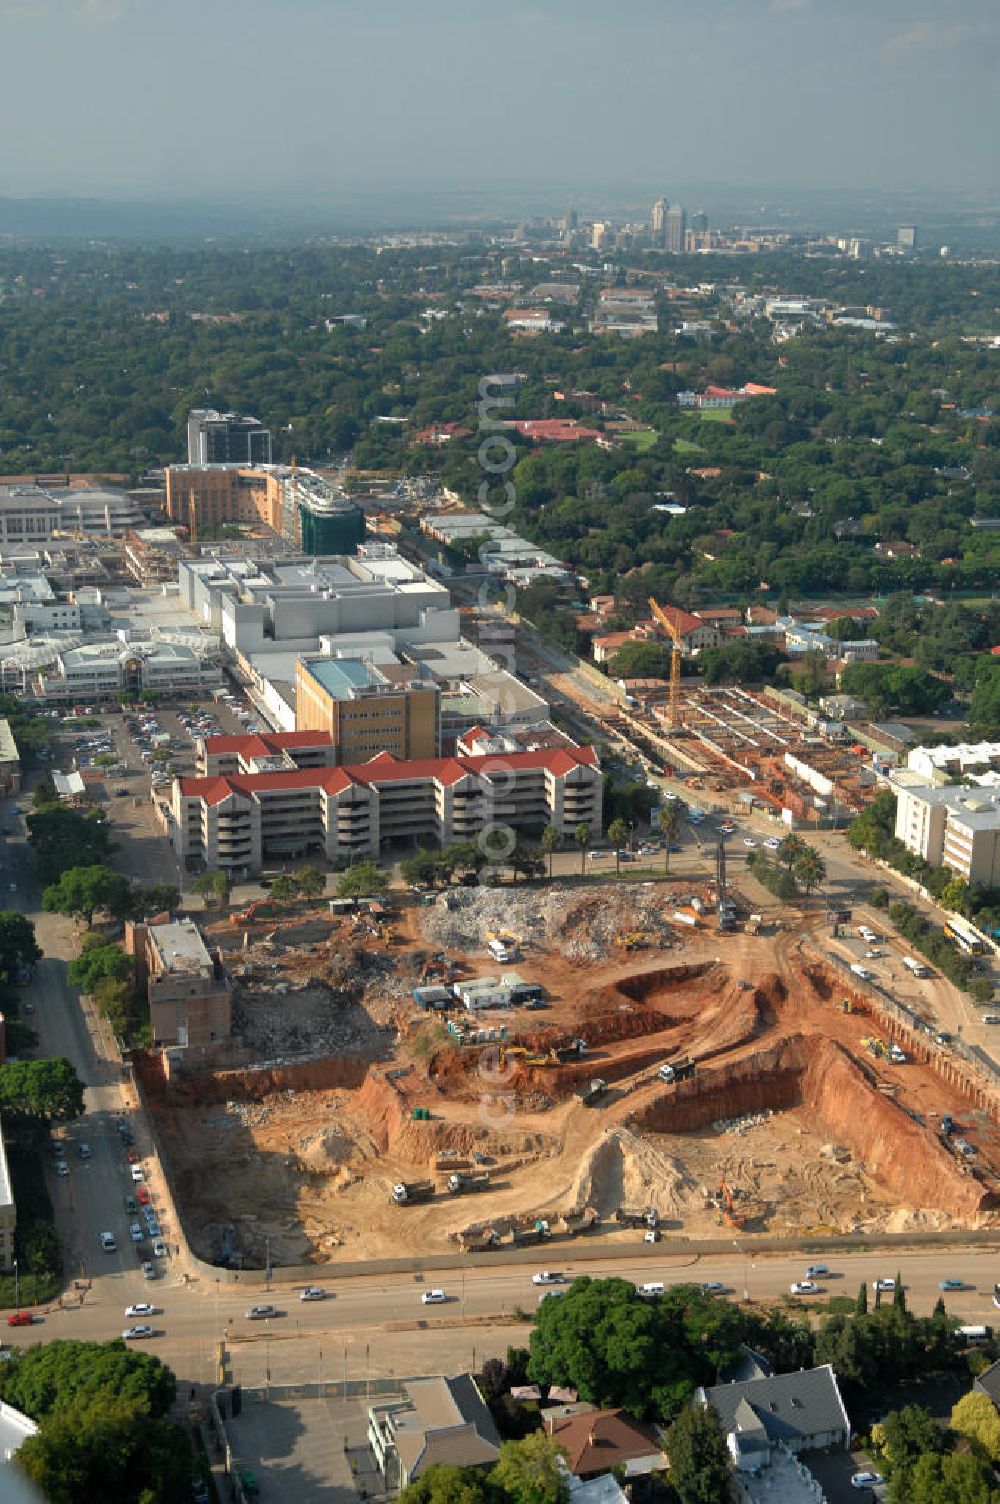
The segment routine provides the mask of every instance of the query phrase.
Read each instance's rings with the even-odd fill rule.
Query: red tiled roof
[[[713,624],[708,621],[701,619],[682,609],[667,605],[661,607],[663,614],[682,635],[686,635],[696,630],[710,628]]]
[[[587,439],[597,439],[603,436],[601,431],[581,425],[573,419],[561,419],[514,420],[511,425],[520,433],[527,437],[560,442],[571,442]]]
[[[531,751],[495,755],[412,760],[402,760],[387,752],[380,753],[365,763],[332,768],[299,769],[269,773],[221,775],[208,778],[180,778],[178,782],[182,797],[199,798],[210,804],[217,804],[235,792],[249,798],[252,794],[299,788],[322,788],[331,793],[340,792],[351,784],[373,785],[417,779],[435,779],[442,784],[453,784],[468,776],[490,777],[495,773],[543,768],[559,776],[579,766],[594,767],[597,763],[597,755],[591,746],[571,748],[541,748]]]
[[[566,1462],[570,1471],[579,1478],[611,1471],[613,1467],[631,1460],[661,1453],[661,1447],[652,1429],[643,1425],[622,1409],[578,1413],[567,1416],[555,1415],[546,1419],[546,1430],[566,1452]]]

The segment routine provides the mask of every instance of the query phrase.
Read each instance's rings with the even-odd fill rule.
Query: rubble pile
[[[260,1052],[263,1057],[303,1054],[362,1053],[381,1056],[389,1041],[361,1000],[363,988],[340,988],[319,981],[293,988],[287,983],[253,982],[235,985],[232,998],[232,1030],[244,1047]]]
[[[557,946],[564,957],[582,961],[603,959],[623,935],[641,933],[651,936],[651,942],[664,948],[674,935],[666,916],[668,906],[658,886],[602,885],[579,890],[526,888],[520,892],[510,886],[453,889],[441,894],[436,904],[422,915],[426,941],[451,953],[484,949],[488,932],[506,930],[516,934],[525,948],[534,943]]]

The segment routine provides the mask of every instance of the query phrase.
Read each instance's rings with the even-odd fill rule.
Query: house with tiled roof
[[[479,1469],[491,1468],[499,1458],[500,1436],[472,1375],[463,1372],[453,1377],[430,1377],[405,1381],[403,1398],[368,1406],[368,1440],[387,1492],[400,1490],[415,1481],[434,1465]]]
[[[754,1453],[780,1444],[793,1454],[829,1448],[844,1449],[850,1444],[850,1424],[831,1364],[808,1369],[696,1389],[693,1403],[716,1408],[724,1435],[736,1437],[736,1445],[730,1445],[731,1454],[742,1453],[748,1440]]]
[[[590,1479],[621,1467],[626,1478],[643,1476],[667,1468],[667,1459],[655,1428],[638,1421],[624,1409],[584,1408],[578,1405],[546,1411],[544,1417],[546,1433],[563,1449],[567,1469],[577,1478]]]
[[[251,763],[253,770],[175,779],[165,823],[172,845],[187,870],[222,869],[235,874],[258,871],[265,862],[315,855],[331,860],[376,857],[385,846],[411,846],[416,839],[440,845],[473,839],[496,824],[529,831],[551,824],[568,840],[581,822],[598,835],[602,827],[602,771],[594,749],[568,742],[469,756],[404,759],[383,751],[364,762],[337,766],[297,767],[275,757]]]

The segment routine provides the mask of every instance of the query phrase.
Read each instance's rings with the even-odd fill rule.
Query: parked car
[[[129,1228],[129,1232],[132,1242],[137,1243],[143,1241],[143,1233],[140,1224],[136,1223],[132,1223]]]
[[[156,1272],[152,1263],[145,1259],[141,1264],[141,1269],[144,1279],[148,1280],[152,1280],[156,1278]]]
[[[64,1177],[68,1176],[70,1172],[68,1164],[64,1159],[60,1159],[56,1165],[56,1171],[59,1176]]]
[[[884,1480],[883,1475],[874,1471],[864,1470],[853,1474],[850,1480],[852,1488],[857,1490],[868,1489],[873,1489],[883,1484]]]
[[[142,1182],[144,1178],[144,1173],[141,1165],[133,1164],[131,1167],[131,1177],[134,1183]]]
[[[152,1251],[155,1257],[162,1258],[167,1257],[167,1247],[161,1237],[155,1237],[152,1246]]]

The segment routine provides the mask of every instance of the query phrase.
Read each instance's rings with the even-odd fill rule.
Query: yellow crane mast
[[[681,634],[665,610],[658,604],[654,598],[650,597],[647,601],[654,618],[664,629],[672,640],[669,687],[669,718],[668,723],[671,730],[675,730],[679,727],[680,715],[679,703],[680,699],[681,664],[683,654]]]

